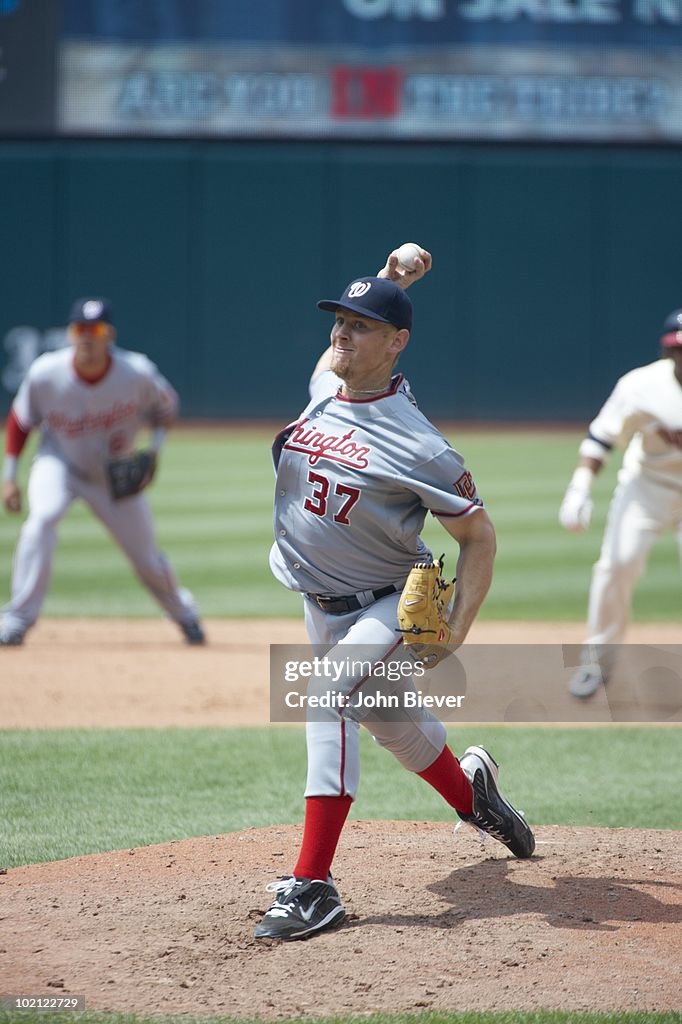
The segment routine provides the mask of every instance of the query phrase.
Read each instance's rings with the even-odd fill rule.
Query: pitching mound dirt
[[[482,848],[471,831],[433,823],[353,822],[344,833],[333,871],[349,915],[340,930],[300,943],[255,943],[252,928],[271,901],[264,885],[289,869],[298,846],[299,829],[279,827],[12,869],[0,876],[0,974],[3,992],[84,996],[90,1009],[145,1013],[234,1015],[269,1019],[383,1011],[554,1008],[568,1010],[682,1009],[679,978],[682,965],[682,861],[679,832],[540,828],[535,858],[517,862],[492,840]],[[207,648],[184,647],[171,624],[159,621],[43,621],[22,648],[0,650],[3,728],[261,725],[268,722],[268,643],[306,642],[300,622],[209,622]],[[476,624],[470,640],[476,643],[580,643],[582,627],[553,624]],[[641,643],[677,643],[680,626],[639,627],[630,638]]]
[[[84,995],[91,1010],[216,1014],[274,1019],[351,1013],[459,1009],[665,1010],[682,1008],[679,983],[682,894],[679,836],[671,832],[540,827],[535,858],[518,862],[490,839],[482,848],[472,831],[433,823],[353,822],[344,835],[334,870],[349,915],[340,929],[300,943],[256,943],[252,927],[271,901],[264,884],[285,871],[297,842],[297,829],[277,827],[15,869],[0,878],[0,916],[3,920],[0,973],[13,992]]]

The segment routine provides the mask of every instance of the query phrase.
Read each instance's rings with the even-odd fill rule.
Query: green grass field
[[[169,436],[157,482],[149,491],[161,545],[169,555],[183,583],[194,591],[206,616],[300,616],[300,599],[278,585],[269,572],[267,557],[272,538],[271,513],[273,485],[270,446],[274,429],[178,429]],[[493,587],[481,612],[480,619],[554,619],[580,621],[585,615],[590,569],[598,553],[603,524],[617,468],[614,460],[595,484],[596,514],[592,529],[584,536],[568,535],[557,523],[558,506],[574,464],[581,432],[519,431],[447,431],[452,443],[465,454],[497,529],[499,550]],[[44,611],[50,616],[151,616],[157,614],[155,605],[133,576],[126,561],[88,509],[76,503],[61,525],[51,590]],[[657,545],[635,598],[635,616],[642,621],[673,620],[680,610],[679,560],[673,537],[668,534]],[[0,602],[8,592],[11,557],[21,521],[5,514],[0,515]],[[435,551],[449,550],[451,565],[457,552],[438,523],[428,516],[424,535]],[[22,479],[26,477],[29,458],[23,458]]]
[[[0,868],[109,850],[302,820],[305,746],[301,728],[243,729],[0,731],[0,786],[4,818],[0,841]],[[679,800],[679,772],[669,770],[679,759],[680,734],[677,728],[615,727],[597,729],[470,726],[450,729],[451,746],[456,752],[477,741],[488,745],[503,766],[504,785],[537,824],[664,828],[682,828]],[[437,794],[418,777],[407,773],[362,731],[362,785],[352,813],[355,818],[448,821],[454,816]],[[646,772],[629,773],[623,786],[622,764],[647,764]]]
[[[227,831],[301,820],[305,756],[301,729],[255,729],[0,731],[0,868]],[[272,430],[175,430],[165,449],[158,481],[149,492],[161,544],[208,617],[300,616],[300,598],[283,590],[271,577],[266,560],[271,541],[272,472],[269,453]],[[498,531],[499,552],[495,580],[481,619],[584,619],[590,568],[596,556],[617,466],[610,466],[595,485],[597,512],[592,530],[584,537],[569,537],[557,524],[557,509],[574,463],[581,432],[448,431],[453,444],[465,454]],[[450,729],[450,742],[456,752],[472,742],[487,742],[503,766],[505,784],[535,824],[595,825],[682,829],[679,789],[679,733],[678,729],[619,725],[596,729],[471,726]],[[157,616],[157,609],[90,511],[75,505],[63,523],[45,616]],[[402,771],[387,754],[362,736],[362,786],[352,814],[357,818],[448,820],[450,812],[428,785]],[[680,1013],[547,1013],[469,1013],[362,1016],[373,1024],[680,1024]],[[671,621],[679,612],[679,562],[672,536],[658,544],[636,598],[634,615],[642,621]],[[21,520],[0,514],[0,603],[9,592],[10,564]],[[76,1016],[83,1024],[146,1024],[149,1018],[87,1012]],[[0,1024],[38,1024],[46,1014],[0,1009]],[[436,522],[427,521],[425,536],[436,552],[455,549]],[[51,1021],[74,1021],[74,1014],[49,1015]],[[629,771],[624,784],[623,766],[646,766],[646,771]],[[360,1019],[345,1017],[324,1024],[350,1024]]]
[[[484,1012],[401,1014],[377,1014],[348,1017],[306,1018],[306,1024],[358,1024],[368,1022],[372,1024],[679,1024],[681,1016],[674,1012],[647,1013],[625,1012],[597,1014],[581,1012],[575,1013],[549,1011],[545,1012]],[[83,1024],[129,1024],[134,1019],[127,1015],[103,1013],[56,1013],[49,1015],[50,1024],[71,1024],[76,1019]],[[23,1011],[13,1014],[0,1011],[0,1024],[15,1024],[18,1020],[26,1024],[42,1024],[46,1019],[46,1013]],[[183,1015],[179,1017],[164,1017],[165,1024],[224,1024],[226,1018],[198,1017]],[[159,1017],[135,1017],[135,1024],[159,1024]],[[229,1024],[263,1024],[260,1020],[231,1018]],[[281,1019],[277,1024],[299,1024],[299,1019]]]

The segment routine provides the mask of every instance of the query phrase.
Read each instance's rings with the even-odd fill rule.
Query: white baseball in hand
[[[397,251],[397,255],[399,263],[403,268],[409,271],[416,271],[416,260],[421,259],[420,248],[415,242],[407,242],[400,246]]]

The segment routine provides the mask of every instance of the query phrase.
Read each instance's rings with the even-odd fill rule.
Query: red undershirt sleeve
[[[5,449],[6,454],[16,458],[21,454],[30,433],[30,427],[27,431],[20,424],[13,409],[11,409],[6,422]]]

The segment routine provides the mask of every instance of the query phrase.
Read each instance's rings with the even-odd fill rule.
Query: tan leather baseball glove
[[[447,581],[442,575],[444,554],[436,562],[417,562],[410,572],[401,595],[397,613],[399,630],[402,634],[404,643],[419,661],[423,661],[426,667],[432,668],[451,653],[448,647],[451,636],[448,618],[455,580]]]

